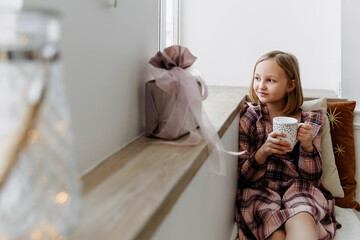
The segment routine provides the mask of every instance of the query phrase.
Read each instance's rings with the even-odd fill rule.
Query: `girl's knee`
[[[292,217],[285,222],[285,228],[287,237],[289,233],[290,236],[292,236],[288,239],[317,239],[317,228],[316,223],[313,217],[310,213],[305,212],[301,212]]]
[[[307,212],[301,212],[297,214],[288,220],[294,219],[297,223],[298,222],[302,224],[310,225],[316,227],[316,223],[315,220],[311,214]]]

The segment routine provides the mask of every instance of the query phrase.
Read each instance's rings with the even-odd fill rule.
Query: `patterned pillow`
[[[356,105],[356,101],[350,101],[348,102],[340,102],[328,103],[328,115],[330,123],[332,140],[335,159],[341,182],[345,195],[343,198],[336,198],[336,205],[342,207],[349,208],[353,208],[360,212],[360,204],[356,201],[355,196],[356,185],[357,185],[355,178],[355,170],[356,164],[353,128],[354,114],[354,110]]]
[[[327,110],[327,97],[321,97],[323,98],[308,101],[304,101],[302,108],[304,111],[308,111],[320,109],[324,111],[324,123],[322,127],[320,132],[321,136],[321,153],[323,161],[323,171],[321,179],[326,188],[331,192],[333,196],[338,197],[344,197],[344,192],[342,188],[338,172],[335,161],[330,131],[330,126],[328,118],[326,114]]]

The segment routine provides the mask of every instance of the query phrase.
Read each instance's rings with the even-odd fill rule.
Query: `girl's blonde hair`
[[[251,101],[255,102],[260,105],[261,103],[254,90],[253,86],[254,80],[254,76],[257,65],[262,61],[270,59],[274,59],[279,66],[283,69],[288,79],[288,83],[290,84],[292,80],[295,80],[296,85],[294,90],[288,93],[286,97],[287,97],[287,102],[285,107],[282,112],[282,114],[287,115],[295,114],[298,109],[302,106],[303,102],[303,95],[300,78],[300,74],[298,60],[294,55],[280,51],[275,50],[268,53],[259,58],[255,65],[249,92],[250,97]]]

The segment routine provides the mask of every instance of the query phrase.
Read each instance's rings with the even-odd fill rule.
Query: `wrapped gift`
[[[199,126],[208,144],[209,153],[213,151],[215,152],[207,163],[211,172],[222,175],[226,175],[224,159],[222,155],[223,152],[235,155],[239,155],[243,153],[231,152],[224,150],[217,132],[212,125],[202,107],[202,101],[207,98],[207,88],[200,73],[195,69],[191,67],[196,59],[187,48],[177,45],[166,48],[163,52],[158,52],[150,61],[151,72],[155,80],[146,81],[145,99],[146,103],[145,108],[145,133],[147,137],[151,136],[169,140],[173,140],[189,133],[189,137],[180,142],[162,141],[163,144],[182,145],[197,145],[202,139],[196,128]]]
[[[146,82],[145,97],[146,104],[145,107],[145,132],[146,136],[152,136],[168,140],[176,139],[196,129],[198,125],[195,114],[201,114],[202,110],[202,102],[207,96],[207,87],[203,82],[200,74],[194,69],[190,67],[196,59],[187,48],[180,46],[172,46],[165,49],[164,52],[158,52],[150,61],[152,68],[152,73],[155,79]],[[191,145],[199,143],[202,139],[193,132],[187,141]]]

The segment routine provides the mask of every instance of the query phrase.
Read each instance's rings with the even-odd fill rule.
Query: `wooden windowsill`
[[[179,197],[208,157],[207,146],[204,140],[194,147],[184,147],[156,144],[157,139],[147,138],[142,135],[101,163],[95,169],[83,176],[84,204],[84,212],[82,220],[70,239],[103,239],[120,239],[124,240],[139,239],[149,239],[160,225]],[[209,97],[204,102],[204,108],[210,120],[221,138],[240,110],[241,104],[248,92],[247,88],[235,87],[209,87]],[[331,91],[308,90],[306,95],[314,97],[325,96],[336,97]]]

